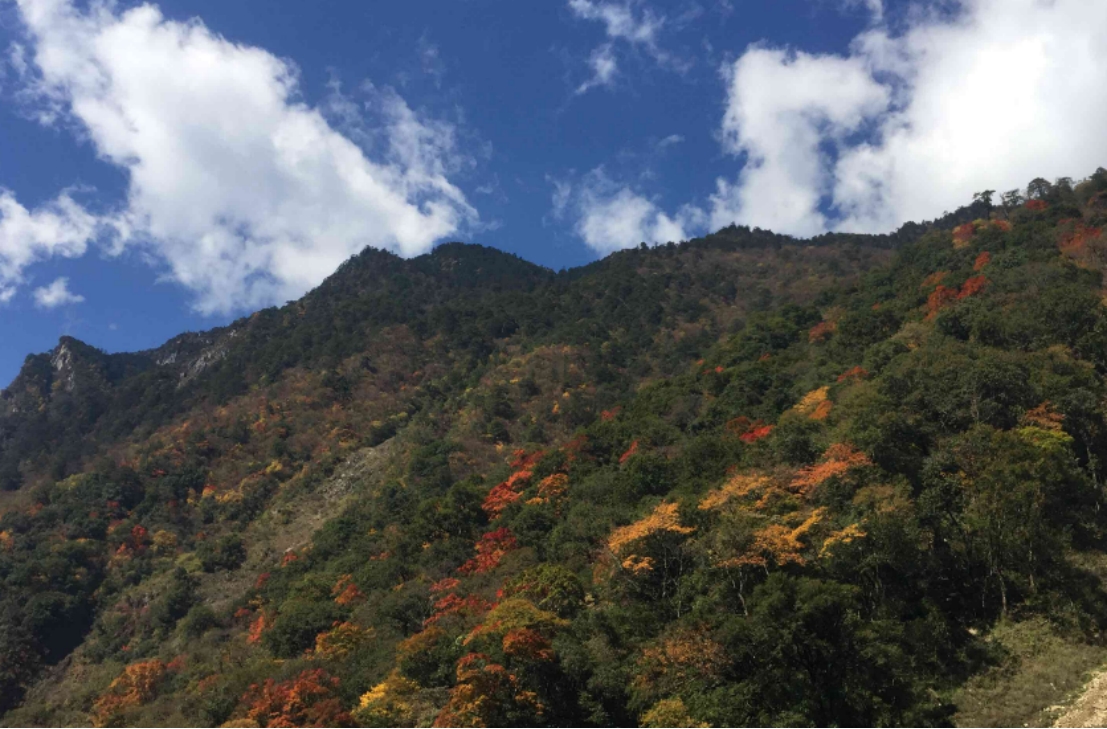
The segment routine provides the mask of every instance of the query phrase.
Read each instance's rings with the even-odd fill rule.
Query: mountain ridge
[[[328,294],[340,285],[340,280],[360,265],[359,261],[366,257],[395,266],[411,261],[413,270],[424,272],[433,271],[432,263],[437,263],[443,272],[454,268],[459,260],[456,251],[477,252],[486,259],[490,254],[525,264],[519,269],[532,274],[541,273],[559,275],[555,270],[527,261],[515,254],[474,243],[448,242],[435,247],[432,251],[408,260],[390,252],[370,247],[346,261],[322,283],[298,301],[303,301]],[[731,231],[746,232],[755,236],[762,232],[768,235],[773,244],[800,244],[806,240],[810,245],[831,245],[844,242],[865,242],[871,245],[894,247],[919,236],[932,227],[950,227],[955,223],[968,221],[981,212],[980,204],[974,203],[931,222],[918,223],[908,222],[892,234],[872,234],[824,233],[809,239],[799,239],[758,229],[732,225],[706,237],[688,241],[680,245],[711,245],[717,241],[725,241]],[[199,332],[184,332],[153,348],[131,352],[105,353],[108,357],[124,356],[149,357],[159,366],[176,364],[178,357],[200,356],[193,351],[197,346],[212,347],[219,336],[231,334],[241,328],[255,312],[225,326]],[[594,268],[604,266],[604,262],[625,252],[617,251],[596,261],[561,271],[571,278],[585,275]],[[59,337],[59,345],[67,341],[73,341],[87,347],[94,347],[70,335]],[[0,399],[17,384],[20,372],[9,386],[0,389]],[[468,280],[472,286],[486,284],[478,276]],[[53,358],[56,348],[45,353]],[[473,263],[466,255],[466,264]],[[455,266],[446,265],[452,260]]]
[[[0,723],[130,725],[552,725],[949,724],[988,695],[984,676],[1003,685],[1038,659],[1010,641],[1036,635],[1056,654],[1081,656],[1043,699],[1054,705],[1094,661],[1107,662],[1107,525],[1099,514],[1107,478],[1107,341],[1106,170],[1079,184],[1035,184],[1036,196],[994,207],[982,199],[935,224],[903,226],[898,236],[829,235],[809,242],[736,226],[688,243],[625,250],[577,270],[555,272],[492,249],[450,243],[414,260],[368,249],[299,301],[257,312],[213,333],[189,333],[142,353],[107,355],[70,337],[46,355],[34,355],[3,399],[0,431]],[[1031,721],[1011,708],[999,723]]]

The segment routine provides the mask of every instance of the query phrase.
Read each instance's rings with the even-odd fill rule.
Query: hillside
[[[0,721],[7,725],[575,725],[931,724],[1039,721],[1107,657],[1107,537],[1103,484],[1107,478],[1107,170],[1079,184],[1033,184],[1033,198],[995,206],[986,198],[933,223],[908,225],[891,236],[829,235],[805,241],[735,226],[687,243],[624,251],[580,269],[555,272],[489,248],[451,243],[412,260],[367,248],[300,301],[262,311],[219,330],[181,335],[152,351],[109,355],[67,336],[49,353],[32,355],[0,401]],[[1049,655],[1071,668],[1062,676],[1036,672]],[[1005,714],[988,707],[1016,693],[1023,702]],[[1015,690],[1045,674],[1052,690]]]

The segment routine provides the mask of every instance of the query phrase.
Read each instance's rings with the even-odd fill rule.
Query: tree
[[[95,701],[92,712],[94,724],[99,727],[107,726],[115,720],[118,714],[126,709],[140,705],[151,699],[166,674],[166,665],[160,660],[155,659],[129,665],[110,685],[107,691]]]
[[[988,569],[980,591],[986,596],[998,595],[1000,612],[1006,615],[1015,593],[1031,594],[1037,591],[1043,578],[1050,574],[1053,561],[1061,555],[1066,545],[1064,525],[1077,521],[1081,503],[1090,500],[1086,483],[1073,466],[1072,438],[1062,431],[1029,425],[1012,432],[981,425],[970,430],[951,444],[957,471],[947,474],[967,496],[963,518],[970,548]]]
[[[640,726],[661,728],[674,727],[705,727],[710,726],[698,722],[690,716],[683,701],[678,696],[677,698],[663,699],[658,702],[642,715]]]
[[[456,671],[457,683],[451,691],[449,700],[434,722],[434,727],[469,726],[532,726],[539,722],[545,710],[534,692],[522,688],[517,677],[502,665],[495,663],[486,654],[470,653],[458,662]]]
[[[994,190],[985,190],[980,192],[974,193],[972,198],[974,203],[980,203],[990,209],[993,205],[993,197],[996,191]]]
[[[332,627],[333,623],[343,617],[343,610],[331,601],[316,602],[299,598],[293,598],[282,605],[271,627],[262,634],[262,641],[277,658],[290,658],[298,656],[308,649],[314,646],[317,635]]]
[[[1026,200],[1018,189],[1013,189],[1005,193],[1001,196],[1002,204],[1005,214],[1009,214],[1014,210],[1020,207]]]
[[[725,648],[702,628],[678,628],[643,648],[635,664],[633,677],[630,687],[636,703],[647,706],[666,696],[682,695],[709,690],[721,684],[729,666],[730,661]]]
[[[1046,200],[1051,196],[1053,189],[1053,185],[1047,180],[1043,178],[1036,178],[1028,184],[1026,194],[1028,199],[1033,200]]]
[[[501,527],[493,531],[483,534],[475,546],[476,555],[459,567],[458,572],[462,574],[477,574],[487,572],[496,568],[507,553],[517,548],[518,544],[516,538],[509,528]]]
[[[417,683],[403,676],[399,671],[394,669],[386,678],[360,697],[359,704],[353,715],[360,725],[373,727],[428,726],[433,719],[438,710],[427,696],[428,692]]]
[[[322,669],[308,669],[288,681],[277,682],[270,678],[259,684],[252,684],[240,702],[240,713],[260,727],[339,727],[352,726],[352,719],[349,713],[342,709],[339,699],[334,695],[340,684],[339,679],[330,675]]]
[[[652,556],[641,556],[631,552],[630,547],[643,544],[655,536],[665,537],[669,535],[682,536],[694,532],[696,528],[681,526],[677,503],[661,503],[648,516],[630,525],[616,529],[608,539],[607,546],[614,555],[622,559],[622,567],[633,572],[651,571],[656,563]]]
[[[31,683],[41,663],[41,650],[31,632],[18,620],[19,616],[13,606],[3,605],[0,611],[0,715],[16,706],[21,699],[25,690]]]
[[[516,596],[528,599],[541,609],[550,611],[564,618],[572,618],[583,606],[585,595],[584,588],[579,578],[572,571],[561,565],[544,563],[523,572],[505,586],[503,592],[505,597]]]

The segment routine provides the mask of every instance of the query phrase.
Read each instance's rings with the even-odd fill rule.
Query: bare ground
[[[1107,726],[1107,671],[1097,674],[1091,679],[1077,699],[1059,716],[1054,726],[1059,727],[1100,727]]]
[[[235,570],[208,574],[200,573],[199,595],[204,602],[218,612],[240,597],[254,582],[260,572],[274,568],[286,551],[298,551],[309,544],[313,535],[329,520],[341,514],[350,501],[383,481],[390,457],[397,448],[394,439],[372,448],[365,448],[350,455],[318,489],[293,500],[272,506],[241,534],[247,547],[247,557],[242,566]]]

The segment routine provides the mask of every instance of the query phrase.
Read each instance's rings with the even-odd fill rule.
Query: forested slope
[[[963,685],[1004,660],[988,637],[994,625],[1042,623],[1071,645],[1099,646],[1107,617],[1103,505],[1106,450],[1107,311],[1103,302],[1107,171],[1079,184],[1034,182],[1030,197],[993,206],[988,196],[933,224],[906,226],[893,236],[825,236],[808,242],[736,227],[688,243],[625,251],[578,270],[553,272],[491,249],[452,243],[411,261],[367,249],[300,301],[134,355],[108,355],[68,337],[51,353],[33,356],[0,400],[0,706],[10,724],[458,725],[939,724],[952,722]]]

